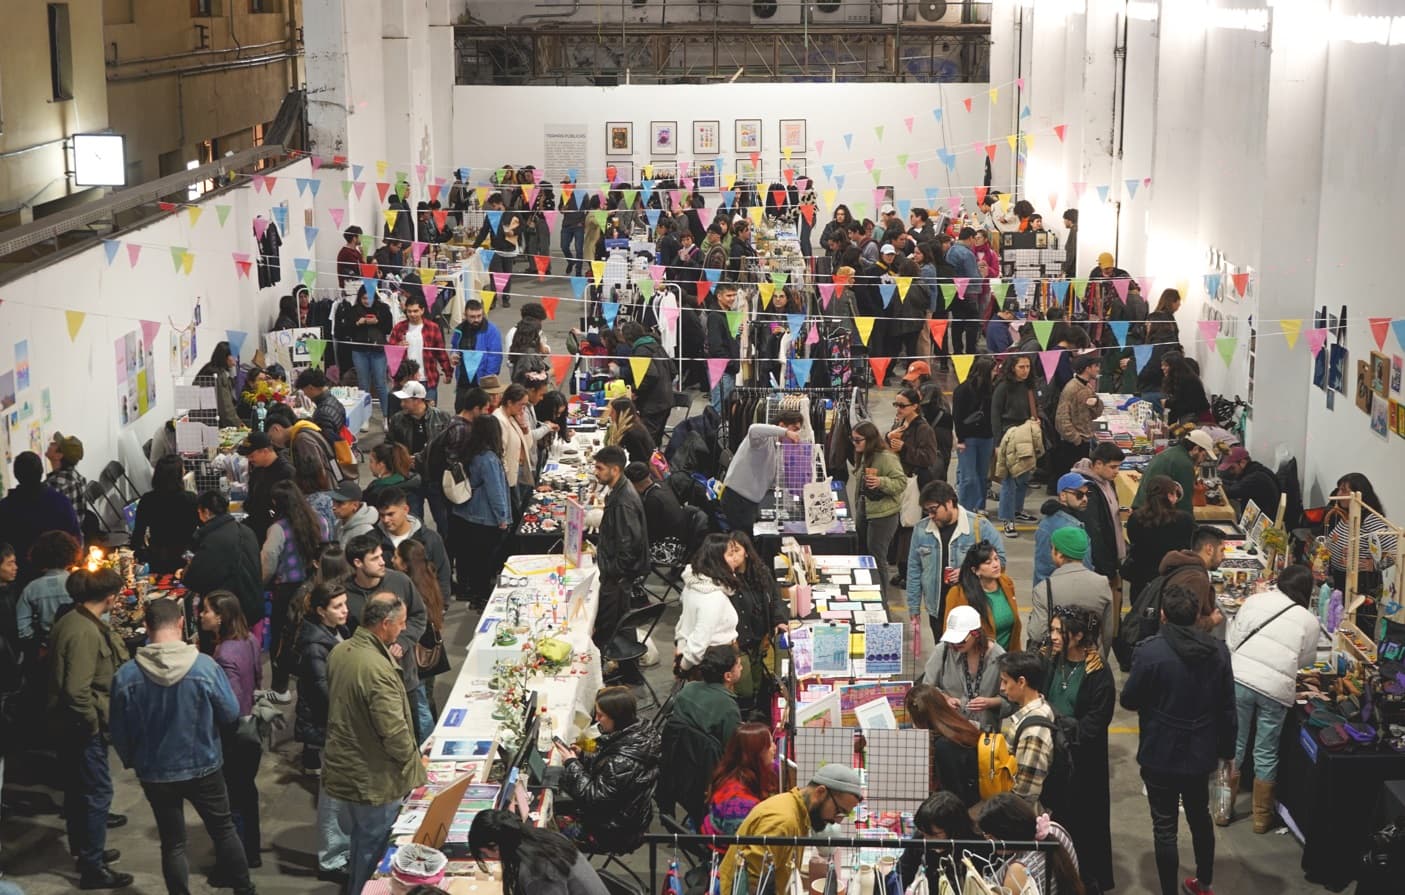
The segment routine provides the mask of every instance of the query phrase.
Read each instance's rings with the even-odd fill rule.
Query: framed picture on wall
[[[1358,409],[1369,414],[1371,410],[1371,401],[1373,394],[1371,386],[1371,371],[1369,362],[1362,360],[1357,362],[1357,381],[1355,402]]]
[[[789,149],[794,154],[802,154],[806,152],[807,142],[807,125],[805,119],[782,119],[779,126],[780,134],[780,147],[782,151]]]
[[[622,160],[618,161],[611,161],[606,167],[606,179],[610,185],[634,182],[634,167],[631,161]]]
[[[721,152],[720,145],[720,122],[715,120],[708,121],[693,121],[693,127],[692,150],[695,155],[716,155]]]
[[[805,158],[792,157],[789,161],[782,158],[777,161],[777,169],[781,172],[783,180],[789,185],[802,178],[807,176],[807,164]],[[793,177],[789,178],[784,177],[787,170],[793,171]]]
[[[761,119],[737,119],[734,124],[735,132],[735,152],[740,153],[759,152],[762,148],[762,124]]]
[[[651,141],[651,150],[653,155],[672,155],[677,154],[678,128],[676,121],[651,121],[650,127]]]
[[[1384,397],[1388,396],[1391,376],[1391,365],[1389,356],[1379,352],[1370,352],[1370,359],[1372,374],[1372,391]]]
[[[1348,376],[1347,369],[1349,358],[1349,353],[1345,346],[1340,344],[1332,344],[1330,348],[1328,375],[1328,388],[1338,391],[1342,395],[1348,394]],[[1367,368],[1367,374],[1369,377],[1369,364],[1364,364]]]
[[[699,190],[717,190],[719,185],[719,176],[717,162],[713,159],[694,161],[693,170],[695,174],[695,187]]]
[[[631,155],[634,149],[633,144],[633,122],[607,122],[607,140],[606,155]]]
[[[754,163],[749,157],[737,157],[736,162],[736,178],[738,182],[744,181],[756,184],[761,182],[763,174],[763,167],[760,160]]]
[[[678,179],[678,162],[672,159],[657,160],[650,162],[649,178],[657,182],[670,181],[677,183]]]

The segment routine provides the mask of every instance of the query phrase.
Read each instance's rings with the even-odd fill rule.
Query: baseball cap
[[[1222,459],[1218,467],[1219,471],[1225,471],[1234,464],[1243,461],[1249,460],[1250,456],[1249,452],[1241,446],[1236,446],[1229,451]]]
[[[1194,429],[1186,434],[1185,438],[1193,444],[1207,451],[1213,455],[1217,453],[1213,439],[1204,431],[1200,429]]]
[[[839,764],[827,764],[817,769],[812,775],[809,781],[809,785],[822,785],[832,792],[841,793],[862,797],[863,793],[861,781],[858,771],[851,767],[847,767]]]
[[[363,500],[363,492],[358,482],[348,478],[342,480],[331,492],[332,501],[344,503]]]
[[[894,245],[890,244],[885,244],[880,248],[880,253],[885,255],[892,254],[896,254],[897,251]]]
[[[895,208],[893,204],[889,203],[884,203],[880,209],[880,214],[887,215],[895,213]]]
[[[959,644],[972,632],[981,628],[981,620],[977,610],[969,606],[957,606],[948,613],[945,630],[941,637],[941,642],[953,644]]]
[[[921,375],[931,376],[930,365],[924,361],[914,361],[908,365],[901,381],[908,382],[914,381]]]
[[[266,433],[260,432],[251,432],[238,446],[236,450],[239,455],[247,457],[254,452],[262,449],[273,448],[273,444]]]
[[[1090,482],[1083,474],[1075,472],[1071,472],[1063,475],[1057,480],[1056,491],[1060,492],[1085,488]]]
[[[417,381],[411,380],[406,382],[400,390],[393,393],[395,397],[402,400],[415,398],[416,399],[423,399],[427,398],[427,392],[423,384]]]
[[[52,439],[64,461],[71,464],[76,464],[84,458],[84,449],[81,440],[73,436],[65,436],[59,432],[55,432]]]
[[[478,387],[490,395],[499,395],[506,391],[506,386],[501,384],[497,375],[490,375],[479,378]]]
[[[1115,264],[1115,260],[1113,254],[1106,252],[1104,252],[1099,255],[1097,260],[1099,267],[1113,267]]]

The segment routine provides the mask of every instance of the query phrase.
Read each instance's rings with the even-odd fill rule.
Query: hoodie
[[[1205,562],[1198,553],[1190,550],[1178,550],[1167,554],[1162,560],[1159,566],[1159,575],[1167,577],[1166,585],[1174,584],[1191,590],[1197,597],[1200,608],[1199,614],[1202,619],[1211,614],[1215,608],[1215,597]]]
[[[1051,549],[1051,539],[1054,532],[1061,528],[1071,526],[1084,527],[1082,516],[1077,510],[1065,506],[1054,498],[1048,498],[1041,507],[1041,520],[1036,528],[1035,539],[1033,587],[1037,587],[1054,572],[1055,568],[1053,563]],[[1091,552],[1084,557],[1084,565],[1092,569]]]
[[[142,782],[157,783],[198,779],[219,770],[222,765],[221,730],[238,721],[239,706],[224,674],[210,657],[200,654],[195,646],[181,642],[149,644],[139,649],[135,660],[120,667],[113,680],[110,733],[113,745],[126,766],[133,769]]]
[[[739,616],[726,589],[713,578],[694,572],[691,566],[686,566],[682,573],[681,614],[675,630],[675,651],[682,656],[680,663],[683,670],[690,670],[698,665],[708,647],[728,644],[736,641]]]
[[[338,541],[344,547],[353,538],[371,531],[377,528],[379,517],[376,508],[367,503],[363,503],[347,520],[338,520],[336,535]]]
[[[1234,757],[1237,726],[1234,680],[1227,645],[1193,626],[1163,624],[1159,632],[1138,646],[1120,698],[1124,708],[1139,713],[1140,739],[1137,757],[1143,772],[1161,776],[1198,777],[1211,774],[1219,760],[1228,760]]]

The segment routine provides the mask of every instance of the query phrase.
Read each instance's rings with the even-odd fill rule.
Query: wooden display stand
[[[1344,613],[1342,622],[1334,634],[1334,648],[1358,661],[1374,663],[1376,659],[1374,632],[1367,633],[1360,630],[1356,623],[1356,613],[1366,598],[1357,591],[1360,568],[1360,551],[1357,547],[1362,539],[1362,519],[1365,514],[1376,516],[1387,528],[1385,534],[1394,535],[1396,546],[1392,564],[1389,568],[1394,578],[1394,592],[1398,597],[1405,594],[1405,530],[1391,522],[1362,501],[1359,491],[1345,496],[1332,495],[1329,500],[1346,505],[1347,515],[1347,541],[1351,548],[1347,552],[1347,564],[1344,588]],[[1379,617],[1405,622],[1405,610],[1397,610],[1394,614],[1388,615],[1383,602],[1378,604]]]

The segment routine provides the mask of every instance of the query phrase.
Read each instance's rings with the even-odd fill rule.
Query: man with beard
[[[461,392],[473,387],[481,386],[481,380],[489,376],[496,377],[502,368],[503,352],[503,339],[501,333],[495,325],[487,320],[486,313],[481,301],[475,298],[465,301],[465,317],[457,328],[453,347],[459,351],[480,350],[482,354],[477,370],[471,371],[461,364],[458,369],[457,389]]]
[[[757,804],[748,815],[737,831],[737,837],[771,837],[782,840],[818,834],[831,824],[837,824],[852,813],[863,799],[859,775],[855,769],[836,764],[828,764],[815,771],[808,784],[773,796]],[[760,880],[765,852],[769,850],[773,860],[776,892],[786,891],[790,873],[799,864],[802,849],[791,846],[735,846],[728,847],[720,871],[721,895],[732,895],[731,888],[737,874],[738,862],[745,861],[748,880]]]

